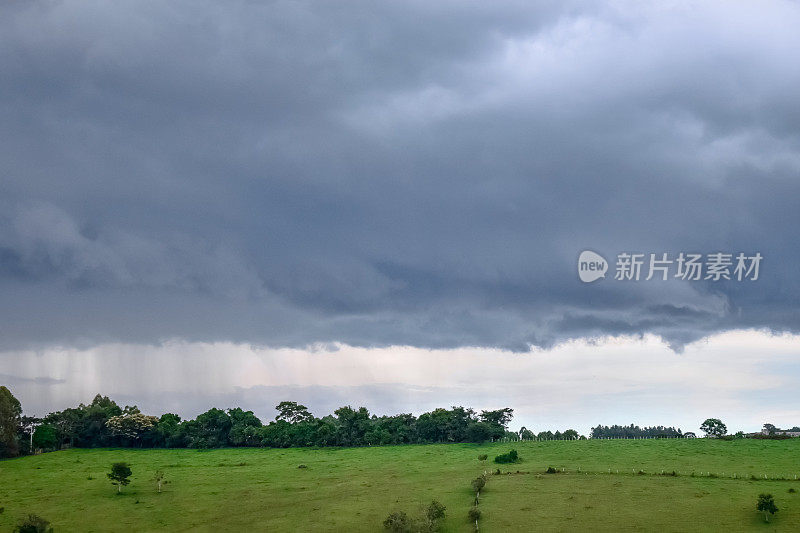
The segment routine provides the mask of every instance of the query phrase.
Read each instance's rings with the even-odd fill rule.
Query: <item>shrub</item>
[[[446,507],[442,504],[436,500],[432,500],[430,504],[425,508],[425,516],[427,519],[429,524],[434,525],[445,516]]]
[[[796,489],[792,488],[789,488],[788,491],[790,493],[796,493]],[[2,512],[1,510],[0,512]]]
[[[494,462],[501,464],[515,463],[520,461],[516,450],[512,449],[508,453],[499,455],[495,457]]]
[[[478,460],[480,461],[484,461],[488,459],[488,455],[486,454],[482,454],[478,456]]]
[[[299,465],[298,466],[299,469],[304,469],[308,468],[307,465],[303,464],[301,464]]]
[[[557,472],[559,471],[552,467],[548,467],[545,473],[550,474],[554,474],[559,473]]]
[[[15,533],[53,533],[53,528],[49,526],[49,521],[34,514],[29,514],[26,518],[19,522],[19,523],[14,530]]]
[[[468,517],[471,522],[475,522],[479,520],[481,515],[481,512],[479,508],[475,506],[472,506],[468,512]]]
[[[405,533],[410,531],[412,526],[412,522],[408,515],[403,511],[397,511],[388,515],[388,517],[384,520],[383,525],[386,530],[397,533]]]

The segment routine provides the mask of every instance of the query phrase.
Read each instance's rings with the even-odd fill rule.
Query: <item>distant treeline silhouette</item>
[[[591,438],[640,438],[644,437],[657,438],[667,438],[682,437],[683,435],[680,429],[676,429],[672,427],[657,426],[641,428],[632,424],[628,426],[622,426],[618,425],[608,426],[599,425],[591,429]]]

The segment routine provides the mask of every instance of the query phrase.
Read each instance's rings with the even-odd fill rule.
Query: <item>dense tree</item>
[[[708,437],[714,437],[716,438],[724,436],[727,432],[727,427],[721,420],[713,418],[706,419],[701,425],[700,428]]]
[[[57,430],[52,424],[42,424],[37,427],[34,432],[32,441],[34,449],[50,450],[56,448],[58,444]]]
[[[19,436],[22,410],[20,402],[16,399],[8,388],[4,386],[0,386],[0,457],[16,457],[19,453]]]
[[[279,412],[275,419],[278,421],[284,421],[292,424],[302,422],[310,422],[314,418],[308,410],[306,406],[290,401],[282,401],[274,408]]]
[[[505,408],[493,411],[482,411],[480,415],[480,420],[487,423],[500,426],[505,430],[513,417],[513,409],[509,408]]]
[[[576,440],[580,437],[577,431],[573,429],[566,429],[562,434],[562,438],[566,440]]]
[[[179,415],[171,413],[165,413],[160,418],[153,431],[153,446],[172,448],[185,447],[188,440],[180,424],[182,419]]]
[[[108,418],[106,425],[110,431],[111,435],[119,437],[121,442],[131,445],[135,445],[140,444],[143,437],[148,434],[155,428],[159,421],[158,417],[145,415],[139,412],[133,412],[129,409],[126,413]]]
[[[470,442],[481,443],[489,440],[496,434],[493,426],[485,422],[473,422],[467,429],[466,440]]]
[[[618,425],[608,426],[599,425],[591,429],[590,437],[595,438],[642,438],[646,437],[653,438],[670,438],[683,436],[681,430],[673,427],[657,426],[640,428],[638,425],[631,424],[628,426],[622,426]]]
[[[231,421],[231,427],[228,440],[231,445],[236,446],[256,446],[260,444],[260,436],[258,430],[262,425],[261,421],[254,415],[252,411],[245,411],[240,408],[228,409],[228,415]]]
[[[306,407],[296,402],[282,402],[276,406],[279,412],[276,420],[264,426],[254,413],[240,408],[221,409],[213,408],[191,420],[183,421],[177,414],[167,413],[158,418],[145,415],[135,406],[119,407],[113,400],[98,394],[91,403],[49,414],[42,421],[35,446],[41,449],[59,448],[63,446],[90,447],[118,446],[207,448],[229,446],[256,446],[279,447],[310,446],[353,446],[444,442],[483,442],[506,437],[515,441],[521,434],[529,438],[534,435],[524,428],[520,433],[506,431],[505,426],[513,412],[509,408],[492,411],[483,411],[478,416],[473,409],[454,405],[450,409],[438,408],[417,417],[409,413],[387,416],[372,416],[366,408],[341,407],[332,414],[318,419],[312,416]],[[37,424],[39,419],[30,419]]]
[[[195,420],[184,423],[183,428],[185,429],[188,442],[190,447],[203,448],[210,448],[223,447],[228,445],[228,439],[232,424],[231,419],[225,411],[217,408],[212,408],[207,411],[197,416]]]
[[[366,444],[365,437],[370,425],[370,418],[368,410],[362,406],[356,411],[349,406],[345,406],[338,409],[334,412],[338,420],[337,444],[343,446],[357,446]]]

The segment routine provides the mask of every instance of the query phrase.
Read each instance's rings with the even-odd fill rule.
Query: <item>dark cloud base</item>
[[[0,187],[0,341],[4,348],[58,343],[76,345],[113,341],[154,343],[173,338],[294,346],[337,341],[353,345],[495,346],[522,351],[576,337],[656,333],[675,346],[730,328],[800,331],[797,233],[800,191],[800,116],[796,102],[799,7],[786,1],[751,5],[708,4],[693,10],[571,2],[547,9],[518,3],[396,4],[242,3],[235,9],[202,2],[168,6],[123,2],[97,6],[68,2],[9,2],[0,7],[0,153],[4,171]],[[622,252],[761,252],[765,259],[758,282],[581,284],[574,271],[577,254],[587,247],[609,256]]]

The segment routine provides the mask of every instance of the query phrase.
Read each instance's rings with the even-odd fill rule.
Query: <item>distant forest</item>
[[[305,406],[293,401],[283,401],[275,407],[278,413],[274,421],[265,424],[251,412],[239,408],[221,409],[213,408],[191,420],[182,420],[178,414],[167,413],[157,417],[144,414],[135,406],[122,407],[106,396],[97,395],[90,404],[51,413],[41,419],[22,415],[22,407],[7,388],[0,386],[0,458],[30,453],[39,450],[54,450],[66,447],[137,447],[184,448],[263,447],[358,446],[397,444],[464,442],[479,443],[500,440],[570,440],[587,439],[574,430],[533,432],[523,427],[518,433],[506,429],[513,416],[513,408],[478,411],[466,407],[438,408],[417,417],[411,414],[376,416],[363,407],[344,406],[321,418],[314,417]],[[681,431],[670,427],[606,426],[599,425],[591,430],[591,438],[682,437]]]

